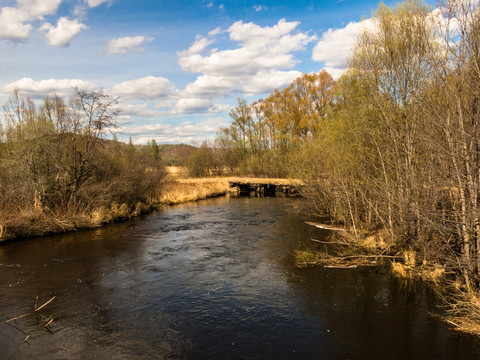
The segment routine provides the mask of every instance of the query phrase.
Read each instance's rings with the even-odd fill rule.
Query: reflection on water
[[[289,211],[297,199],[273,198],[224,198],[167,208],[138,220],[90,231],[7,244],[0,248],[0,314],[3,319],[30,311],[37,296],[46,301],[55,294],[56,298],[46,311],[54,315],[53,335],[36,326],[35,319],[18,320],[19,327],[32,335],[29,346],[23,342],[24,335],[10,326],[0,324],[0,347],[7,358],[69,359],[100,358],[131,359],[141,358],[172,359],[413,359],[474,359],[480,356],[479,342],[476,338],[452,332],[429,312],[435,310],[434,296],[420,284],[407,291],[382,267],[350,269],[295,269],[291,252],[299,245],[324,235],[321,230],[305,225],[302,219]]]

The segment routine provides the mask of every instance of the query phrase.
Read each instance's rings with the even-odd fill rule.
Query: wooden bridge
[[[276,192],[282,192],[289,196],[299,195],[299,189],[303,184],[300,180],[282,179],[271,179],[267,178],[265,179],[259,178],[247,179],[249,178],[241,179],[231,179],[229,182],[231,188],[237,188],[241,195],[249,195],[253,192],[255,192],[255,196],[275,196]]]

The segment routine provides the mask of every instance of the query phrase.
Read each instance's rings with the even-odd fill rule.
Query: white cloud
[[[213,40],[197,35],[195,42],[191,45],[189,49],[185,51],[178,53],[182,56],[186,56],[185,57],[190,55],[199,54],[203,52],[209,45],[213,43]],[[213,32],[215,31],[211,31],[211,33]]]
[[[327,70],[335,77],[344,72],[347,66],[347,60],[358,36],[363,29],[371,29],[375,26],[371,18],[360,22],[351,22],[344,27],[339,29],[330,29],[323,34],[313,50],[312,59],[319,62],[324,62]]]
[[[332,77],[333,79],[337,80],[343,75],[346,70],[346,68],[324,67],[321,69],[324,70],[328,72]]]
[[[253,7],[256,12],[260,12],[261,11],[266,10],[266,7],[265,7],[261,5],[254,5],[254,7]]]
[[[154,40],[153,38],[146,38],[143,36],[138,36],[134,37],[124,37],[111,40],[108,44],[108,48],[107,52],[110,54],[125,54],[128,52],[140,52],[145,49],[141,46]]]
[[[172,114],[169,112],[153,110],[149,109],[146,103],[140,104],[125,104],[121,102],[119,104],[119,109],[122,115],[123,116],[132,117],[143,117],[148,118],[166,116]]]
[[[221,32],[221,27],[218,27],[214,29],[209,32],[208,35],[213,37],[214,36],[215,36],[221,33],[222,31]]]
[[[55,14],[59,5],[62,0],[17,0],[17,7],[4,7],[0,8],[0,40],[11,40],[15,41],[26,40],[29,36],[32,26],[30,23],[36,19],[43,19],[43,16]]]
[[[63,0],[17,0],[18,8],[25,11],[29,14],[31,18],[44,18],[42,16],[55,14],[59,5]]]
[[[118,132],[125,135],[130,136],[134,139],[135,143],[145,143],[153,138],[160,143],[190,143],[197,139],[213,138],[218,128],[229,125],[223,117],[215,117],[213,118],[208,118],[198,123],[186,122],[176,126],[168,124],[150,124],[134,126],[121,127]]]
[[[106,2],[110,3],[114,0],[86,0],[86,1],[91,8],[96,7]]]
[[[266,71],[264,72],[260,72],[254,77],[246,81],[242,85],[242,91],[246,93],[247,96],[257,94],[264,93],[268,93],[275,89],[289,84],[298,77],[302,75],[302,73],[298,71]]]
[[[211,99],[206,98],[189,98],[186,97],[179,99],[176,105],[176,111],[180,113],[196,113],[207,112],[205,111],[213,106]]]
[[[39,30],[43,31],[47,31],[46,36],[48,44],[52,46],[63,47],[68,47],[71,41],[82,29],[86,29],[88,27],[86,25],[79,23],[78,19],[70,20],[65,17],[61,17],[58,21],[56,27],[54,27],[50,24],[46,23],[42,25]]]
[[[313,60],[320,62],[324,62],[326,66],[333,67],[346,67],[347,63],[347,58],[360,32],[365,25],[367,20],[360,22],[350,22],[346,27],[338,29],[330,29],[324,33],[319,41],[314,48],[312,56]]]
[[[193,83],[188,84],[182,93],[186,97],[177,103],[177,110],[181,112],[200,111],[208,111],[211,107],[211,98],[220,97],[236,92],[241,92],[249,94],[257,94],[271,91],[275,88],[287,85],[301,73],[295,71],[284,71],[280,69],[292,69],[297,62],[293,53],[304,49],[307,44],[316,39],[316,37],[302,32],[294,32],[299,22],[288,22],[283,19],[271,27],[261,27],[253,23],[236,22],[226,30],[231,40],[239,44],[236,49],[217,51],[205,56],[201,54],[214,40],[202,37],[198,37],[192,46],[186,51],[179,53],[179,64],[183,70],[193,73],[201,73]],[[210,32],[210,36],[218,35],[221,31],[216,29]]]
[[[148,76],[141,78],[135,79],[123,82],[114,86],[110,90],[110,92],[116,95],[133,99],[150,100],[154,100],[167,97],[174,91],[174,86],[168,79],[161,77]]]
[[[78,79],[52,79],[36,81],[30,78],[25,77],[17,81],[9,84],[0,89],[0,93],[9,94],[17,87],[21,93],[33,97],[38,97],[43,98],[45,95],[54,93],[62,97],[66,97],[73,94],[73,88],[77,87],[82,90],[93,90],[97,87],[90,82]]]
[[[31,24],[24,24],[32,19],[26,11],[20,10],[16,8],[8,7],[3,7],[0,12],[0,41],[5,39],[17,41],[27,39],[32,28]]]
[[[231,107],[231,105],[225,104],[216,104],[214,105],[208,109],[208,112],[213,114],[216,113],[221,113],[226,111],[230,109]]]

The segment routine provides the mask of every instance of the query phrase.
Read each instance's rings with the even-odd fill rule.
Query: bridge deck
[[[267,178],[231,178],[229,181],[230,184],[242,184],[259,185],[261,186],[271,184],[269,185],[282,186],[287,186],[300,187],[304,184],[301,180],[295,179],[268,178]]]
[[[280,191],[291,194],[294,193],[298,193],[298,189],[304,184],[300,180],[290,179],[282,179],[260,178],[239,178],[229,180],[230,187],[235,187],[239,188],[240,192],[248,192],[255,191],[256,193],[260,193],[274,195],[275,191]]]

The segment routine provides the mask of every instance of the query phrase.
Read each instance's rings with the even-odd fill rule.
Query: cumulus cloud
[[[69,96],[73,94],[73,88],[77,87],[83,90],[93,90],[97,87],[90,82],[78,79],[51,79],[38,81],[25,77],[17,81],[9,84],[0,89],[1,92],[7,94],[11,93],[16,88],[18,88],[22,94],[30,96],[34,98],[42,98],[47,94],[52,94],[54,93],[60,96],[65,97]]]
[[[96,7],[102,4],[107,2],[110,3],[114,1],[112,0],[88,0],[86,1],[91,8]]]
[[[10,7],[3,7],[0,12],[0,40],[8,39],[9,40],[18,41],[27,39],[32,28],[31,24],[25,24],[32,19],[25,11]]]
[[[340,76],[346,69],[348,57],[352,49],[359,34],[365,29],[374,29],[374,22],[370,19],[369,19],[358,22],[351,22],[342,28],[336,29],[330,29],[323,34],[313,50],[312,59],[319,62],[324,62],[325,66],[334,77]]]
[[[192,98],[184,97],[177,101],[176,110],[180,113],[197,113],[204,112],[208,109],[212,107],[213,105],[211,100],[207,98]]]
[[[209,45],[213,43],[213,40],[197,35],[196,38],[195,42],[191,45],[189,49],[185,51],[179,53],[180,55],[185,57],[193,55],[202,53]],[[208,33],[212,33],[215,35],[219,33],[215,30],[219,29],[218,28]]]
[[[119,129],[119,133],[132,137],[136,143],[145,143],[153,138],[158,142],[163,143],[190,143],[197,139],[213,138],[219,127],[226,126],[228,125],[227,121],[221,117],[217,117],[213,118],[208,118],[198,123],[188,122],[184,122],[176,126],[169,124],[150,124],[134,126],[122,127]]]
[[[183,92],[184,98],[177,102],[177,112],[211,111],[212,107],[212,99],[238,92],[250,95],[269,92],[274,89],[288,84],[301,74],[296,71],[284,71],[294,67],[297,62],[293,53],[304,49],[308,43],[314,41],[317,37],[301,32],[294,32],[299,22],[288,22],[283,19],[271,27],[262,27],[252,23],[236,22],[225,31],[229,34],[230,40],[238,44],[237,48],[229,50],[216,51],[205,54],[208,46],[213,43],[214,39],[199,36],[188,50],[179,53],[179,64],[184,71],[200,74],[195,81],[187,85]],[[213,37],[220,33],[220,28],[210,31],[209,36]]]
[[[17,0],[18,8],[25,11],[29,14],[31,18],[42,18],[46,15],[51,15],[56,13],[58,7],[62,0]]]
[[[45,15],[51,15],[56,13],[58,7],[62,0],[17,0],[17,7],[4,7],[0,8],[0,40],[8,40],[17,41],[26,40],[29,36],[32,27],[33,26],[29,23],[37,19],[42,20]]]
[[[116,95],[133,99],[149,100],[153,100],[166,97],[174,90],[174,86],[168,79],[161,77],[148,76],[141,78],[135,79],[123,82],[114,86],[110,90],[110,92]]]
[[[125,104],[121,102],[119,105],[119,108],[121,115],[129,118],[134,117],[140,117],[149,118],[170,115],[170,112],[154,110],[149,109],[146,103],[140,104]]]
[[[208,35],[213,37],[214,36],[215,36],[221,33],[222,31],[221,32],[221,27],[218,27],[214,29],[209,32]]]
[[[48,44],[52,46],[63,47],[68,47],[71,41],[82,29],[86,29],[88,27],[86,25],[79,23],[78,19],[70,20],[65,17],[61,17],[58,21],[56,27],[55,27],[48,23],[43,24],[40,28],[41,31],[46,31],[46,36]]]
[[[111,40],[108,44],[108,48],[107,52],[110,54],[125,54],[128,52],[140,52],[145,49],[141,46],[154,40],[153,38],[146,38],[143,36],[137,36],[135,37],[124,37]]]

